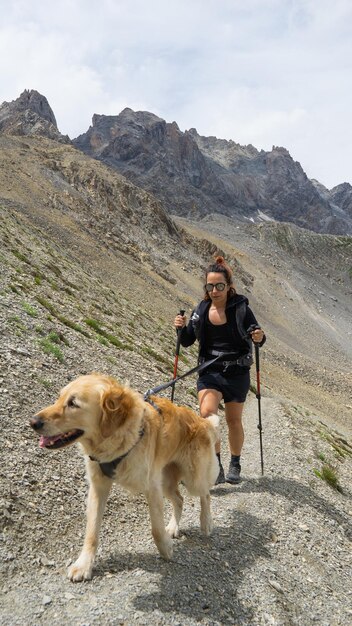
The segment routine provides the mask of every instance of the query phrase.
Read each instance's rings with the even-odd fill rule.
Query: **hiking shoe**
[[[218,476],[215,482],[215,486],[216,485],[220,484],[225,483],[225,476],[223,467],[221,463],[220,464],[220,468]]]
[[[238,484],[241,480],[240,474],[241,470],[241,465],[239,464],[234,465],[230,464],[228,472],[225,479],[227,483],[234,484]]]

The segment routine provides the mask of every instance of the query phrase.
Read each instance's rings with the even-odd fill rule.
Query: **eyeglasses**
[[[209,283],[208,282],[205,286],[206,291],[208,292],[212,292],[214,288],[218,291],[222,291],[225,289],[226,285],[225,283],[220,282],[215,284]]]

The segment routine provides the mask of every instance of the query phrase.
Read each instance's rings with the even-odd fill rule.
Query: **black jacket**
[[[244,295],[236,294],[228,300],[225,311],[227,320],[231,327],[233,335],[233,351],[239,356],[243,356],[248,354],[252,355],[252,341],[248,335],[248,328],[253,325],[258,325],[256,318],[248,305],[248,300]],[[187,347],[193,345],[197,339],[199,342],[199,360],[204,359],[209,351],[206,340],[206,322],[209,309],[211,304],[211,300],[202,300],[196,308],[192,312],[190,320],[187,326],[181,329],[180,341],[182,346]],[[266,339],[265,335],[260,345],[264,344]]]

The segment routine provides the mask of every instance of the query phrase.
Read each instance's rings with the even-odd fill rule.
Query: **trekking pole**
[[[256,389],[257,393],[256,392],[256,397],[258,401],[258,419],[259,417],[258,425],[260,441],[261,468],[262,475],[264,475],[263,447],[262,436],[262,432],[261,409],[261,404],[260,381],[260,377],[259,354],[259,344],[255,342],[255,351],[256,371],[256,375],[257,385]]]
[[[177,377],[178,360],[180,351],[181,329],[182,328],[178,328],[176,332],[177,332],[177,336],[175,354],[175,355],[173,377],[175,380]],[[173,384],[171,390],[171,403],[174,400],[175,384]],[[179,312],[180,316],[184,316],[185,312],[182,308]]]

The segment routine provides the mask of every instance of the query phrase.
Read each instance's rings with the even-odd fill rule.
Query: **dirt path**
[[[109,501],[103,527],[102,539],[93,580],[89,583],[73,584],[65,578],[65,561],[78,553],[83,531],[84,492],[78,494],[78,506],[65,502],[65,515],[60,518],[60,499],[54,479],[45,497],[52,500],[52,511],[58,521],[46,529],[45,518],[36,520],[41,526],[40,540],[33,542],[35,517],[26,522],[27,547],[11,561],[11,553],[7,552],[8,573],[3,581],[1,624],[27,626],[40,624],[80,626],[134,624],[192,625],[199,624],[284,625],[348,625],[352,614],[351,596],[347,586],[350,561],[348,534],[352,506],[347,494],[350,460],[340,465],[340,478],[345,494],[335,491],[314,475],[313,468],[318,464],[315,447],[325,453],[326,442],[317,433],[317,423],[265,392],[262,401],[265,475],[261,478],[259,447],[257,401],[252,393],[248,401],[245,414],[246,440],[243,457],[243,482],[237,487],[227,485],[214,488],[212,497],[215,531],[211,538],[203,538],[198,527],[199,502],[187,497],[182,526],[183,536],[176,544],[174,560],[168,564],[159,558],[150,535],[147,509],[142,497],[133,498],[116,489]],[[61,472],[61,481],[69,481],[67,460],[63,454],[54,474]],[[72,508],[73,517],[66,533],[63,522]],[[227,464],[226,434],[224,430],[223,457]],[[78,484],[86,489],[81,475]],[[11,531],[4,542],[11,540]]]

